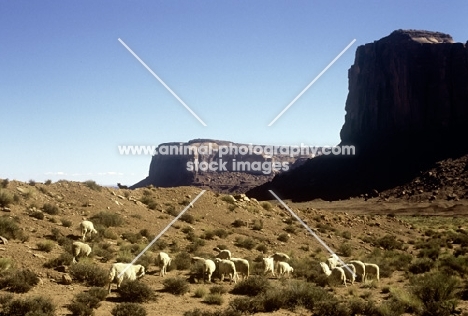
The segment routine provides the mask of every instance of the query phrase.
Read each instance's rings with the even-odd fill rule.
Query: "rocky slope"
[[[278,173],[295,168],[313,156],[307,155],[296,155],[283,153],[270,146],[234,143],[225,141],[206,139],[197,139],[184,143],[166,143],[158,145],[157,152],[152,159],[148,177],[130,187],[134,189],[151,185],[159,187],[195,186],[210,189],[217,192],[232,193],[241,193],[270,180]]]
[[[268,190],[274,190],[283,197],[299,200],[308,200],[318,197],[326,199],[340,199],[388,189],[406,183],[424,171],[435,166],[435,162],[447,158],[457,158],[468,152],[466,128],[468,121],[468,44],[454,43],[450,35],[430,31],[398,30],[388,36],[357,48],[355,61],[349,71],[349,92],[346,104],[345,122],[340,134],[343,145],[355,145],[356,156],[322,156],[308,161],[296,170],[279,175],[270,182],[249,191],[248,195],[263,199],[271,198]]]

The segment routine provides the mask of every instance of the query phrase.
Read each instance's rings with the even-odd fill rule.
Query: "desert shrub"
[[[101,191],[102,189],[103,188],[94,181],[92,180],[88,180],[82,183],[84,184],[84,185],[89,188],[96,191]]]
[[[92,252],[95,256],[102,257],[103,260],[107,262],[107,261],[111,260],[114,256],[114,252],[110,249],[110,244],[104,243],[98,243],[100,244],[95,244],[93,247]]]
[[[35,186],[36,185],[36,181],[32,179],[30,179],[28,183],[30,186]]]
[[[396,239],[396,236],[392,235],[386,235],[382,237],[375,240],[375,244],[376,246],[384,248],[386,250],[399,250],[403,248],[403,242]]]
[[[2,179],[0,182],[0,188],[7,188],[9,183],[9,179],[8,178],[6,179]]]
[[[57,206],[49,203],[45,203],[42,208],[42,211],[50,215],[55,215],[59,214],[59,210]]]
[[[423,315],[438,315],[436,316],[452,315],[458,303],[456,298],[457,294],[456,292],[459,282],[455,277],[438,272],[434,273],[430,273],[415,277],[410,279],[410,283],[413,287],[412,292],[420,299],[423,304]]]
[[[202,298],[207,294],[207,290],[205,288],[201,287],[197,288],[194,292],[194,296],[198,298]]]
[[[353,250],[351,245],[347,243],[343,243],[339,246],[338,250],[340,254],[346,257],[350,257],[352,254]]]
[[[269,202],[265,201],[260,203],[262,204],[261,205],[263,209],[267,211],[271,211],[273,209],[273,205]]]
[[[236,219],[232,224],[232,226],[237,227],[247,226],[249,224],[246,221],[238,219]]]
[[[352,235],[350,231],[343,231],[341,234],[342,237],[349,240],[351,239]]]
[[[290,238],[288,234],[286,233],[282,233],[278,235],[277,239],[282,242],[287,242],[289,239]]]
[[[97,286],[95,287],[104,286],[108,283],[108,272],[96,265],[90,263],[80,262],[75,264],[70,267],[70,274],[76,279],[80,282],[85,282],[89,286]]]
[[[146,316],[147,314],[146,310],[145,309],[142,305],[135,303],[122,303],[117,305],[112,309],[111,314],[114,316],[126,316],[130,315],[135,316]]]
[[[6,271],[7,270],[13,267],[14,267],[14,261],[10,258],[0,258],[0,272]]]
[[[240,237],[236,237],[235,244],[236,246],[250,250],[254,248],[256,246],[256,242],[251,238],[248,237],[244,238]]]
[[[181,252],[177,254],[173,260],[172,259],[171,266],[177,267],[175,268],[178,270],[185,270],[190,268],[191,262],[191,255],[187,252]]]
[[[460,277],[464,277],[467,273],[468,263],[468,259],[465,257],[456,257],[452,255],[449,256],[444,258],[439,259],[439,271],[444,272],[448,274],[452,274],[457,273]]]
[[[177,211],[174,205],[167,205],[166,212],[170,215],[174,216],[175,217],[179,215],[179,211]]]
[[[101,225],[105,227],[116,227],[120,226],[124,224],[124,220],[119,214],[107,211],[102,211],[97,214],[93,215],[90,219],[95,225],[97,224]]]
[[[55,247],[55,243],[49,240],[44,240],[46,241],[38,242],[37,245],[36,243],[38,250],[46,252],[50,252]]]
[[[88,316],[94,315],[93,309],[97,309],[100,305],[100,302],[106,298],[108,293],[106,289],[98,287],[93,287],[87,292],[78,293],[74,298],[71,303],[66,305],[67,309],[72,313],[72,315],[81,316],[90,315]]]
[[[72,226],[72,221],[68,220],[69,219],[62,218],[61,220],[62,226],[67,227],[67,228]]]
[[[201,247],[205,245],[205,241],[202,239],[198,237],[194,237],[191,243],[186,246],[186,251],[191,253],[195,252]]]
[[[45,185],[49,185],[52,184],[52,180],[48,179],[44,182]]]
[[[23,232],[15,221],[7,217],[0,217],[0,235],[8,239],[19,239],[23,236]]]
[[[42,220],[44,219],[44,213],[42,211],[38,210],[36,210],[32,211],[29,215],[30,216],[37,219]]]
[[[159,239],[154,243],[152,248],[159,250],[163,250],[167,248],[168,246],[167,242],[165,240]]]
[[[432,260],[428,258],[423,258],[415,260],[415,262],[410,265],[408,269],[411,273],[415,274],[419,274],[424,273],[429,271],[435,266],[435,262]]]
[[[235,285],[231,292],[233,294],[242,295],[255,296],[261,293],[265,293],[267,289],[271,287],[271,283],[266,277],[260,276],[252,276],[247,279],[243,280]]]
[[[122,238],[133,244],[139,243],[141,241],[142,237],[143,236],[138,233],[137,233],[126,232],[122,233]]]
[[[63,265],[69,265],[71,264],[73,259],[73,255],[72,254],[68,252],[63,252],[59,257],[52,259],[48,260],[44,265],[45,268],[54,268]]]
[[[256,251],[257,250],[265,254],[266,253],[268,252],[268,247],[264,244],[260,244],[256,247]]]
[[[225,238],[230,234],[225,230],[221,228],[214,230],[214,234],[220,238],[224,239]]]
[[[186,222],[190,224],[192,224],[196,221],[195,220],[194,216],[190,214],[184,213],[179,219],[182,221]]]
[[[331,299],[331,300],[319,302],[314,310],[316,311],[317,315],[326,316],[346,316],[350,315],[345,304],[339,302],[335,299]]]
[[[297,230],[297,227],[292,224],[288,224],[290,225],[287,225],[284,229],[287,233],[294,234],[296,234]]]
[[[380,314],[377,306],[376,306],[374,301],[368,300],[357,299],[353,299],[348,303],[349,315],[359,315],[376,316],[380,316]]]
[[[263,228],[263,220],[259,219],[255,219],[253,222],[252,227],[253,230],[262,230]]]
[[[42,316],[54,316],[56,308],[51,299],[41,296],[35,296],[37,297],[20,298],[10,301],[3,307],[3,311],[2,315],[17,316],[35,316],[33,315]]]
[[[205,230],[201,235],[200,238],[207,240],[213,240],[215,236],[214,231],[209,230]]]
[[[228,203],[233,204],[236,202],[235,198],[231,195],[225,195],[221,197],[221,200]]]
[[[189,290],[189,284],[185,279],[178,277],[171,277],[173,278],[168,278],[163,281],[164,290],[172,294],[177,295],[182,295],[188,292]]]
[[[212,286],[210,289],[210,293],[213,294],[223,294],[227,293],[227,289],[223,286],[219,286],[215,285],[217,286]]]
[[[119,289],[119,294],[122,300],[129,302],[134,302],[141,303],[146,302],[154,298],[153,291],[147,284],[143,283],[138,280],[131,281],[125,280],[121,285]]]
[[[16,270],[18,271],[13,271],[9,273],[6,277],[0,280],[0,288],[5,289],[11,292],[18,293],[25,293],[29,291],[33,287],[39,283],[39,279],[37,275],[33,271],[27,270]]]
[[[222,305],[224,301],[224,300],[221,294],[217,293],[212,293],[205,296],[204,302],[207,304],[214,305],[214,304],[218,305]]]
[[[254,314],[263,311],[264,309],[259,299],[255,298],[247,297],[237,297],[235,298],[229,302],[229,309],[242,315],[246,314],[247,315]]]
[[[237,207],[237,205],[233,204],[228,206],[229,211],[233,212]]]
[[[428,258],[434,260],[435,260],[439,257],[440,253],[440,248],[439,246],[435,246],[433,247],[425,248],[421,248],[418,253],[417,257],[420,258]]]
[[[4,190],[0,190],[0,207],[7,207],[11,204],[13,203],[13,196],[8,192]]]

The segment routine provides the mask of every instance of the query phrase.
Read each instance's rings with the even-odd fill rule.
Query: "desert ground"
[[[365,312],[352,312],[347,304],[352,301],[372,304],[374,315],[421,315],[432,308],[412,291],[418,285],[411,280],[421,276],[444,272],[456,279],[454,311],[468,315],[467,285],[464,281],[468,272],[468,233],[465,229],[468,221],[468,201],[463,199],[445,199],[413,201],[406,198],[387,197],[359,198],[331,202],[320,200],[297,203],[283,201],[327,245],[345,262],[355,259],[380,265],[380,282],[372,278],[346,285],[325,282],[318,263],[326,260],[330,254],[318,240],[277,201],[258,201],[241,196],[232,196],[206,191],[191,207],[190,202],[203,190],[195,187],[163,188],[149,187],[131,190],[97,186],[93,181],[81,182],[64,181],[41,183],[31,181],[27,183],[3,180],[0,191],[2,220],[0,234],[9,240],[0,246],[1,253],[0,266],[2,278],[0,296],[4,316],[11,300],[43,296],[56,307],[55,315],[73,315],[68,306],[79,294],[93,287],[88,280],[77,277],[76,266],[83,265],[100,268],[107,272],[113,263],[120,261],[129,262],[183,210],[187,207],[185,214],[168,229],[140,259],[147,268],[146,274],[138,281],[150,287],[154,294],[150,300],[140,303],[149,315],[237,315],[224,313],[237,298],[250,296],[230,293],[243,280],[231,285],[227,277],[223,282],[216,276],[211,284],[191,276],[195,270],[191,267],[179,268],[181,258],[195,255],[211,259],[218,253],[212,249],[217,246],[231,250],[233,256],[249,259],[252,279],[263,275],[260,259],[279,251],[288,254],[294,271],[291,276],[278,277],[267,274],[270,287],[278,289],[290,288],[295,280],[309,284],[331,295],[336,303],[348,311],[348,315],[365,315]],[[85,240],[94,249],[88,258],[81,257],[78,264],[54,260],[69,252],[71,242],[82,239],[78,224],[85,219],[93,220],[99,233]],[[16,271],[30,270],[39,277],[39,283],[24,293],[16,293],[4,281]],[[298,301],[294,306],[283,306],[271,312],[258,311],[257,315],[319,315],[318,311]],[[110,315],[115,307],[125,301],[113,284],[111,293],[93,310],[95,316]],[[188,292],[181,295],[168,293],[163,281],[175,277],[188,280]],[[160,251],[168,253],[173,260],[166,276],[161,277],[153,260]],[[222,286],[225,292],[220,298],[211,301],[206,298],[213,286]],[[7,226],[16,222],[18,230],[11,233]],[[71,285],[63,281],[63,275],[71,276]],[[346,315],[341,310],[328,315]]]

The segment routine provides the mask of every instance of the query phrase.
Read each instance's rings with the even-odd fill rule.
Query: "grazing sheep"
[[[294,270],[287,262],[279,261],[278,264],[277,271],[278,275],[282,276],[286,274],[289,276],[291,272],[292,274]]]
[[[111,284],[116,282],[117,286],[117,290],[119,288],[124,279],[133,280],[139,279],[144,276],[145,270],[144,266],[140,265],[132,265],[125,263],[114,263],[109,271],[109,285],[108,290],[111,294]],[[124,270],[125,272],[120,276],[120,275]]]
[[[239,258],[231,258],[231,261],[234,262],[236,269],[237,275],[242,274],[242,278],[243,280],[249,277],[249,273],[250,269],[249,261],[245,259]]]
[[[221,281],[223,281],[225,275],[229,275],[230,279],[230,284],[234,281],[235,284],[236,282],[237,275],[236,268],[234,262],[225,259],[215,258],[214,261],[219,272],[220,277]]]
[[[199,257],[192,257],[191,262],[193,264],[200,262],[199,263],[203,264],[203,276],[204,280],[208,279],[208,282],[211,282],[211,278],[213,274],[216,270],[216,265],[214,261],[210,259],[206,259]]]
[[[269,257],[272,258],[277,262],[281,261],[285,262],[289,260],[291,258],[288,255],[280,252],[278,252],[274,254]]]
[[[160,276],[164,277],[163,276],[167,273],[167,267],[170,266],[172,260],[167,253],[163,252],[160,252],[156,258],[156,264],[159,266],[160,270]]]
[[[327,264],[330,269],[334,269],[338,264],[339,260],[338,261],[338,256],[336,254],[332,254],[326,261]]]
[[[269,257],[267,258],[263,258],[264,274],[265,275],[269,272],[271,272],[273,276],[275,276],[274,267],[274,261],[273,257]]]
[[[357,260],[352,260],[348,262],[354,265],[356,270],[356,274],[360,281],[363,282],[366,274],[366,268],[365,264],[361,261]]]
[[[334,269],[330,270],[329,266],[324,262],[320,262],[321,267],[324,273],[330,278],[336,279],[343,283],[345,286],[346,288],[346,276],[344,270],[340,267],[335,267]]]
[[[82,240],[85,241],[86,234],[89,233],[90,237],[92,233],[98,234],[94,227],[93,223],[90,221],[85,220],[80,223],[81,232],[82,236]]]
[[[379,271],[379,266],[375,264],[369,263],[365,263],[366,275],[366,277],[370,275],[372,275],[376,277],[376,278],[378,282],[380,278]]]
[[[119,183],[117,183],[117,184],[120,190],[121,189],[128,189],[128,186],[124,185],[122,185]]]
[[[77,241],[72,244],[73,262],[73,263],[77,263],[76,257],[77,258],[80,254],[83,256],[89,256],[92,250],[90,246],[87,244],[80,242]]]
[[[221,259],[225,259],[230,260],[231,258],[231,252],[229,250],[225,249],[222,250],[217,247],[216,246],[213,250],[217,251],[218,253],[219,254],[215,257]]]
[[[354,265],[352,264],[347,264],[345,265],[341,265],[338,267],[342,268],[345,273],[347,281],[348,280],[353,285],[356,277],[356,269]]]

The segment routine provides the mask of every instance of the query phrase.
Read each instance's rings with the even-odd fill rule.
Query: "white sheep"
[[[77,263],[77,262],[76,258],[81,255],[84,256],[89,256],[92,250],[90,246],[87,244],[77,241],[78,242],[73,242],[72,247],[73,259],[73,263]]]
[[[293,273],[294,269],[288,263],[283,261],[279,261],[278,263],[277,270],[277,274],[280,276],[284,276],[286,273],[289,277],[290,273]]]
[[[329,278],[336,279],[343,283],[346,287],[346,276],[344,270],[340,267],[335,267],[334,269],[330,270],[329,266],[324,262],[320,262],[321,267],[323,271]]]
[[[264,275],[265,275],[269,272],[271,272],[273,276],[275,276],[274,259],[273,257],[266,257],[268,258],[263,258]]]
[[[214,261],[213,263],[213,260],[201,258],[202,257],[192,257],[191,262],[193,264],[198,262],[202,264],[203,264],[203,276],[204,280],[208,278],[208,282],[211,282],[211,278],[213,274],[216,270],[216,265]]]
[[[85,220],[80,223],[81,232],[82,236],[82,240],[85,241],[86,234],[89,233],[90,237],[92,233],[98,234],[94,227],[93,223],[90,221]]]
[[[225,249],[222,250],[217,247],[216,246],[213,250],[217,251],[218,253],[219,254],[215,257],[221,259],[225,259],[230,260],[231,258],[231,252],[229,250]]]
[[[245,259],[239,258],[231,258],[231,261],[234,262],[236,269],[236,271],[238,275],[241,274],[243,280],[249,277],[250,267],[249,261]]]
[[[348,262],[354,265],[356,270],[356,274],[359,278],[361,282],[364,282],[365,277],[366,273],[366,268],[365,264],[361,261],[357,260],[352,260]]]
[[[109,271],[108,279],[109,283],[108,291],[111,292],[111,284],[116,282],[117,286],[117,290],[125,278],[132,281],[140,278],[144,276],[145,272],[144,266],[140,265],[131,265],[127,263],[114,263]]]
[[[380,270],[378,265],[370,263],[365,263],[366,275],[366,277],[370,275],[372,275],[376,277],[377,281],[379,281],[380,277],[379,269]]]
[[[225,275],[229,275],[230,279],[230,284],[234,281],[235,284],[236,282],[237,275],[236,268],[234,262],[225,259],[215,258],[214,261],[218,270],[220,277],[221,281],[223,281],[225,276]]]
[[[334,269],[338,264],[339,263],[338,256],[336,254],[332,254],[326,261],[327,264],[330,269]]]
[[[170,266],[171,262],[172,262],[172,258],[170,258],[168,254],[164,252],[160,252],[156,258],[156,259],[155,263],[159,266],[160,270],[160,276],[164,277],[163,276],[167,273],[167,267]]]
[[[347,281],[348,280],[353,285],[356,278],[356,268],[353,264],[349,263],[351,264],[341,265],[338,267],[342,268],[345,273]]]

